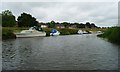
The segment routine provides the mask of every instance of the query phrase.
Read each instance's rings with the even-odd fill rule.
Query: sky
[[[72,22],[85,23],[87,22],[94,23],[98,26],[102,27],[115,26],[118,24],[118,2],[114,2],[110,1],[112,2],[2,2],[2,9],[1,7],[0,12],[4,11],[5,10],[11,10],[14,16],[15,14],[17,20],[17,17],[21,15],[21,13],[25,12],[26,13],[30,14],[38,20],[36,21],[43,22],[49,22],[53,20],[56,22]]]

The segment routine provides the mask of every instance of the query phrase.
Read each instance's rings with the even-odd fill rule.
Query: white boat
[[[60,35],[60,32],[55,29],[54,28],[50,34],[51,36],[55,36]]]
[[[91,33],[95,33],[93,31],[89,31]]]
[[[36,26],[32,27],[28,30],[23,30],[19,33],[13,33],[17,36],[15,37],[35,37],[42,36],[46,36],[46,32],[42,31],[38,28],[37,30],[35,27]]]
[[[77,34],[78,33],[79,34],[83,34],[83,31],[82,30],[78,30]]]
[[[77,30],[79,31],[76,33],[81,34],[90,34],[92,32],[87,31],[83,30],[85,31],[81,30]]]
[[[83,31],[83,34],[88,34],[88,32],[87,31]]]
[[[97,33],[102,33],[102,31],[97,31]]]

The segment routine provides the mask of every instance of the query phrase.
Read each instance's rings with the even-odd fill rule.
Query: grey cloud
[[[12,11],[17,18],[22,12],[24,12],[29,13],[35,17],[36,17],[38,21],[42,21],[47,22],[53,20],[61,22],[65,21],[70,22],[83,22],[85,23],[87,21],[93,22],[99,26],[115,26],[113,25],[117,24],[117,3],[111,2],[9,2],[7,3],[3,3],[2,8],[2,10],[8,9]]]

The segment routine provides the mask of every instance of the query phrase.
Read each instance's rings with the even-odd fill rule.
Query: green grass
[[[44,30],[46,32],[46,36],[50,36],[50,35],[52,28],[43,28],[43,32]]]
[[[113,27],[109,29],[104,32],[103,34],[97,36],[101,37],[106,38],[111,42],[115,43],[120,44],[120,27]]]
[[[29,28],[25,28],[13,27],[2,27],[2,39],[15,39],[16,37],[14,33],[12,32],[20,32],[22,30],[27,29]]]
[[[56,29],[60,32],[60,35],[66,35],[77,34],[78,29],[70,29],[66,28],[58,29],[60,28]],[[43,28],[44,32],[45,30],[47,34],[48,37],[50,33],[51,33],[52,29],[53,28]]]
[[[2,39],[12,39],[16,38],[13,32],[13,30],[5,28],[7,29],[4,29],[3,27],[2,32]]]
[[[2,30],[2,38],[4,39],[8,39],[15,38],[14,32],[20,32],[22,30],[26,30],[30,28],[20,27],[3,27]],[[77,33],[79,29],[75,29],[61,28],[62,29],[58,28],[57,29],[60,33],[60,35],[68,35],[77,34]],[[42,29],[46,32],[46,36],[50,36],[50,34],[52,30],[52,28],[44,28]],[[88,29],[90,28],[84,29],[84,28],[81,30],[94,31],[99,31],[100,30],[101,31],[105,29]]]

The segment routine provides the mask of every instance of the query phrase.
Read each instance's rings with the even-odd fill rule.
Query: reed
[[[100,37],[107,38],[109,41],[115,43],[120,44],[120,27],[113,27],[109,29],[104,32],[103,34],[97,36]]]

